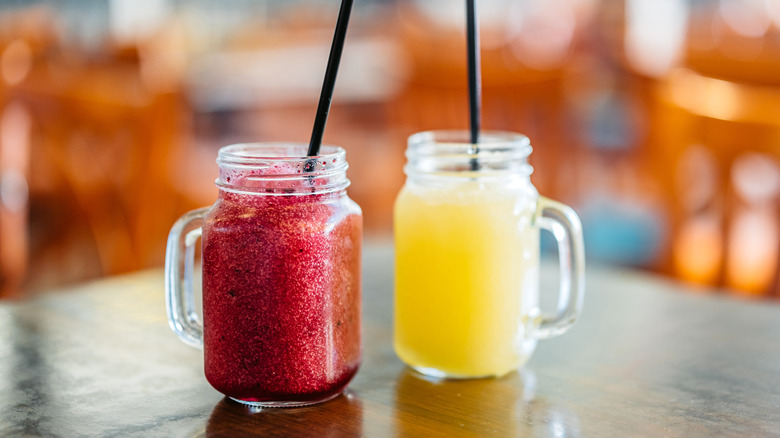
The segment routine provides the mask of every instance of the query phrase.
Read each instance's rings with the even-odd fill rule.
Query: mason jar
[[[528,137],[510,132],[483,132],[478,144],[471,144],[467,131],[429,131],[412,135],[408,142],[405,184],[397,197],[394,210],[395,266],[395,302],[394,347],[399,357],[414,370],[429,376],[447,378],[472,378],[501,376],[524,365],[534,351],[537,340],[563,333],[574,321],[581,310],[584,294],[584,252],[580,220],[570,207],[540,196],[530,180],[532,169],[527,160],[532,150]],[[542,313],[539,304],[540,229],[550,231],[557,241],[560,258],[560,285],[558,311],[553,314]]]
[[[236,401],[257,406],[299,406],[325,401],[339,395],[355,374],[361,361],[361,262],[362,216],[360,207],[348,197],[345,150],[326,145],[319,156],[307,157],[305,144],[257,144],[228,145],[218,152],[219,177],[216,182],[219,192],[215,205],[186,214],[174,225],[169,237],[166,260],[166,301],[170,326],[183,341],[204,350],[205,376],[213,387]],[[195,244],[202,233],[202,320],[195,310],[192,283]]]

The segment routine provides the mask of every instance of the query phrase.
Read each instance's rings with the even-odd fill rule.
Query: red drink
[[[284,400],[301,401],[323,399],[339,393],[356,372],[360,361],[360,265],[361,221],[359,216],[340,211],[337,195],[315,195],[272,197],[225,194],[205,219],[203,230],[203,286],[205,369],[207,379],[216,389],[233,398],[248,401]]]
[[[203,338],[206,378],[215,389],[241,402],[265,406],[296,406],[325,401],[339,394],[356,373],[361,359],[361,262],[362,218],[359,207],[346,196],[346,163],[343,150],[325,148],[316,163],[302,156],[306,150],[292,145],[259,150],[257,144],[220,150],[219,198],[203,219]]]

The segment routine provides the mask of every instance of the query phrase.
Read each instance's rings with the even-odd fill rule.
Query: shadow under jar
[[[361,265],[362,215],[359,206],[347,196],[346,160],[344,149],[325,146],[319,156],[307,158],[305,144],[245,144],[222,147],[217,160],[220,170],[218,199],[212,207],[189,212],[175,224],[169,236],[166,260],[166,300],[170,325],[184,342],[204,349],[205,376],[213,387],[236,401],[256,406],[271,407],[301,406],[326,401],[340,394],[355,374],[361,361]],[[192,286],[194,244],[202,232],[203,268],[203,324],[195,311]]]

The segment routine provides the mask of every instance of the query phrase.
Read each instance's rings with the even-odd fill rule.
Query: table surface
[[[0,303],[0,436],[238,437],[247,435],[332,437],[341,436],[393,437],[410,436],[498,436],[780,436],[780,305],[769,302],[751,302],[699,293],[671,281],[639,273],[612,269],[589,269],[585,310],[577,324],[563,336],[542,342],[527,367],[500,379],[436,382],[421,378],[403,366],[392,351],[392,252],[390,246],[367,246],[364,264],[364,362],[345,395],[325,404],[305,408],[253,410],[227,400],[210,387],[203,376],[202,353],[179,342],[165,321],[162,271],[150,271],[112,278],[42,295],[26,303]],[[546,265],[542,272],[543,287],[555,287],[556,270]]]

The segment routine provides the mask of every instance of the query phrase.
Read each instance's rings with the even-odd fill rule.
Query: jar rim
[[[315,156],[307,156],[308,144],[288,142],[256,142],[233,144],[220,148],[216,162],[221,170],[215,183],[220,190],[228,192],[248,194],[260,194],[274,196],[283,196],[330,193],[343,190],[350,184],[345,174],[348,167],[345,149],[335,146],[323,145],[320,154]]]
[[[238,165],[262,165],[269,160],[289,162],[304,161],[330,158],[334,159],[343,158],[346,153],[343,148],[330,145],[321,145],[320,154],[313,156],[307,156],[308,145],[303,143],[289,142],[247,142],[228,145],[219,149],[217,160],[217,164]]]
[[[408,140],[409,150],[414,149],[414,146],[429,145],[435,145],[439,151],[458,152],[470,152],[475,145],[470,140],[470,132],[466,130],[429,130],[412,134]],[[476,144],[477,149],[493,150],[503,148],[511,148],[523,153],[526,158],[532,151],[530,140],[527,136],[516,132],[496,130],[486,130],[480,132],[479,140]]]
[[[470,142],[470,132],[466,130],[429,130],[410,135],[406,152],[407,164],[404,168],[407,176],[424,174],[429,175],[464,177],[502,177],[506,175],[530,175],[533,170],[527,161],[532,151],[529,138],[523,134],[507,131],[496,131],[488,130],[480,133],[479,142],[475,144]]]

